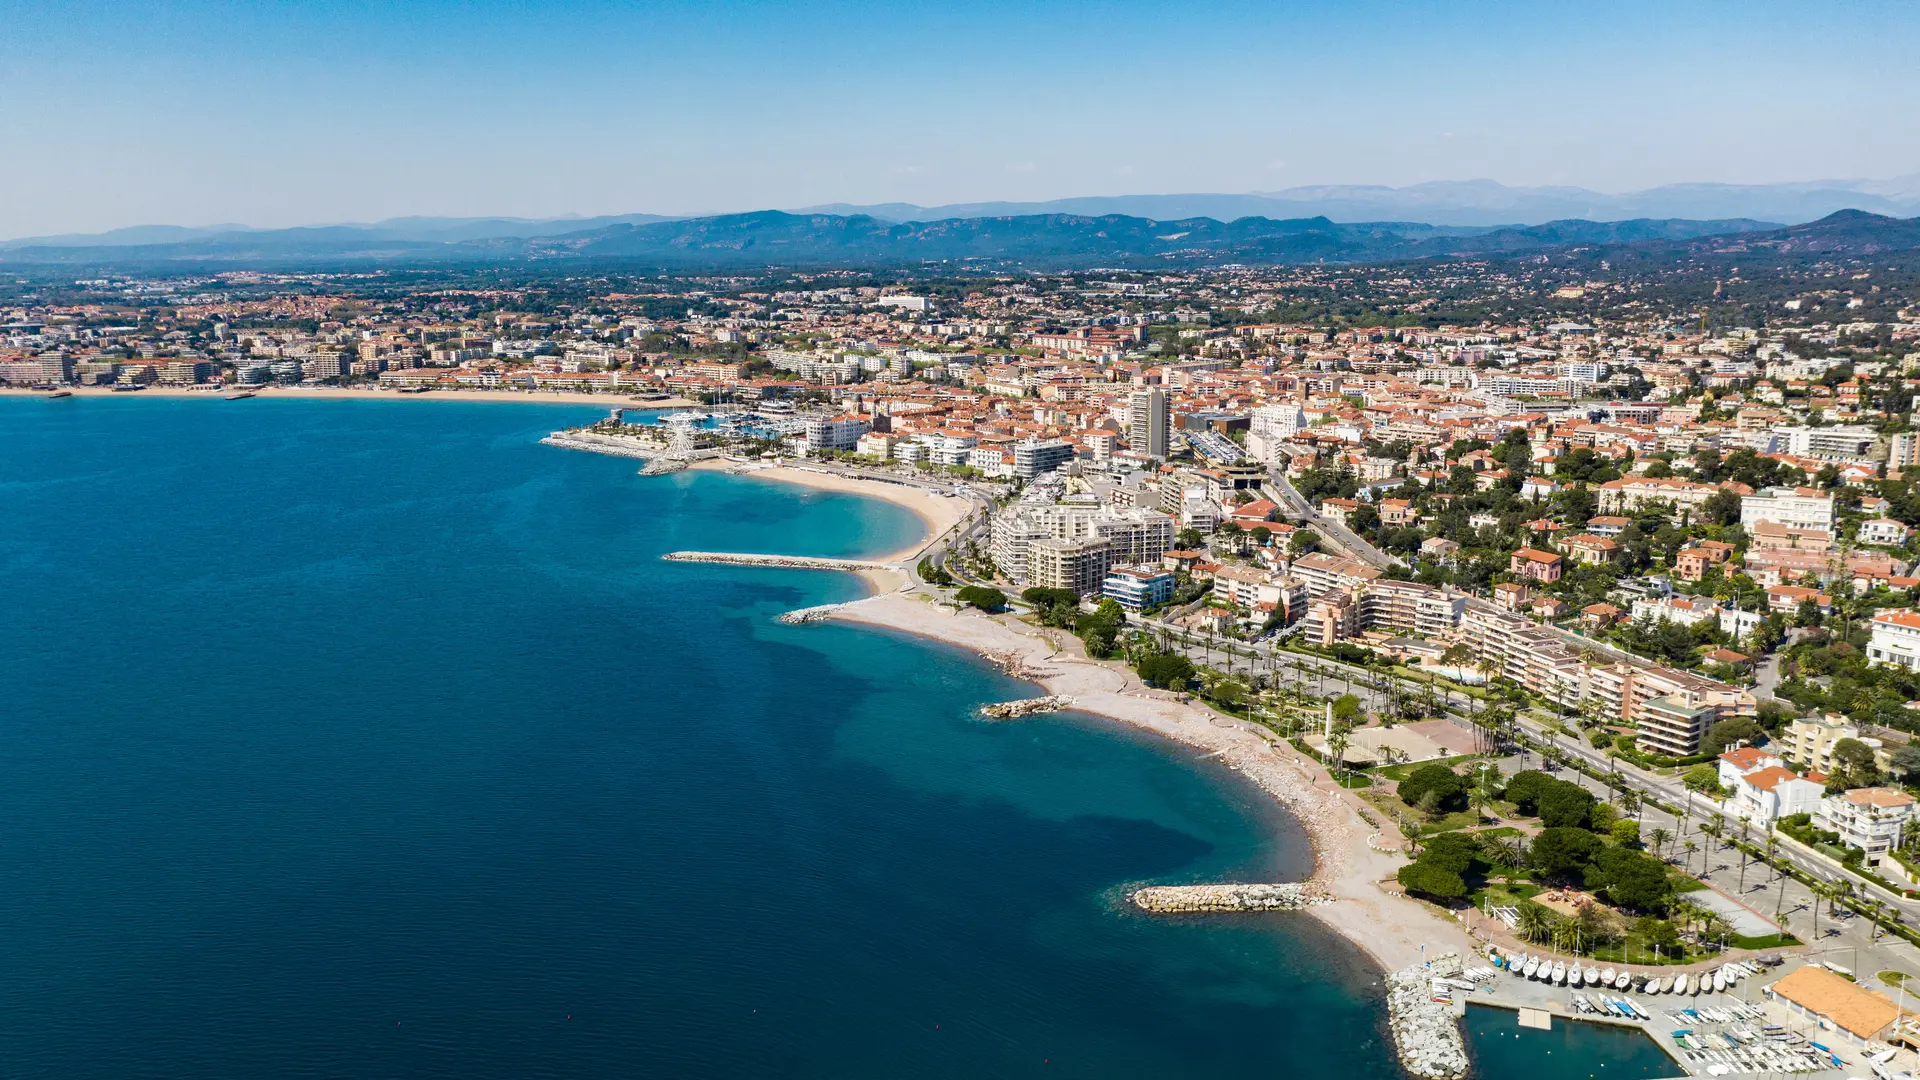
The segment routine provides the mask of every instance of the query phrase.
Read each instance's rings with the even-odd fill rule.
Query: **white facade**
[[[1743,497],[1741,525],[1748,529],[1760,522],[1774,522],[1795,530],[1833,530],[1834,502],[1832,495],[1808,488],[1780,488],[1776,487]]]
[[[1899,844],[1904,827],[1914,816],[1915,799],[1903,792],[1882,788],[1862,788],[1823,798],[1814,820],[1815,827],[1837,832],[1843,845],[1862,849],[1872,861]]]
[[[1920,614],[1908,609],[1892,609],[1878,612],[1872,619],[1872,634],[1867,648],[1870,662],[1894,664],[1909,668],[1920,668]]]

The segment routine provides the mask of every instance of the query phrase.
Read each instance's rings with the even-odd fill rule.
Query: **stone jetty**
[[[1154,912],[1249,911],[1292,910],[1330,901],[1313,893],[1306,885],[1299,883],[1272,884],[1216,884],[1146,887],[1135,891],[1130,898],[1138,908]]]
[[[590,432],[557,431],[540,440],[541,444],[608,455],[644,459],[650,459],[663,453],[667,448],[663,442],[631,436],[606,435]]]
[[[1389,1022],[1402,1066],[1410,1074],[1423,1080],[1455,1080],[1466,1075],[1468,1060],[1462,1034],[1451,1005],[1434,1000],[1432,981],[1438,972],[1423,963],[1389,973],[1387,978]]]
[[[825,621],[838,612],[863,602],[863,599],[822,605],[787,611],[777,616],[776,621],[784,624],[795,625],[811,624]]]
[[[1073,703],[1073,698],[1055,695],[1044,697],[1018,700],[1009,702],[983,705],[980,709],[982,715],[991,719],[1010,719],[1055,711],[1070,707]]]
[[[699,562],[734,565],[745,565],[795,569],[862,570],[892,570],[893,566],[885,562],[812,557],[743,553],[676,551],[663,556],[664,560],[682,562]]]

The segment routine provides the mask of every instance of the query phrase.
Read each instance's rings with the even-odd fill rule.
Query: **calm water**
[[[1684,1076],[1684,1071],[1649,1038],[1609,1025],[1554,1019],[1552,1030],[1520,1029],[1513,1010],[1470,1005],[1464,1022],[1478,1075],[1510,1077],[1543,1076],[1608,1080],[1635,1080]]]
[[[903,547],[919,529],[904,510],[711,473],[639,479],[633,462],[538,447],[541,432],[601,410],[473,403],[0,399],[0,1076],[24,1077],[1172,1076],[1211,1070],[1338,1070],[1343,1080],[1393,1076],[1370,970],[1349,947],[1299,917],[1169,920],[1128,915],[1115,902],[1127,882],[1299,873],[1307,860],[1300,834],[1232,776],[1187,753],[1073,714],[998,726],[971,719],[973,705],[1030,692],[959,652],[851,627],[774,625],[776,611],[856,595],[850,577],[661,563],[659,553],[687,547],[845,555]],[[1551,1058],[1494,1077],[1580,1076]]]

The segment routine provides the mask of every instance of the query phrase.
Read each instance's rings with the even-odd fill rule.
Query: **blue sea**
[[[1304,875],[1311,859],[1299,830],[1238,778],[1184,749],[1075,713],[998,725],[973,718],[976,705],[1032,693],[967,654],[919,640],[839,625],[779,626],[778,611],[859,595],[851,576],[662,562],[676,548],[852,555],[902,548],[920,533],[916,518],[887,504],[714,473],[639,478],[635,462],[538,446],[546,430],[602,416],[595,408],[462,402],[0,398],[0,1077],[1165,1077],[1216,1072],[1395,1077],[1373,968],[1352,948],[1300,915],[1148,919],[1121,904],[1132,883]],[[1495,1079],[1588,1076],[1592,1058],[1640,1051],[1618,1040],[1568,1056],[1486,1062]]]

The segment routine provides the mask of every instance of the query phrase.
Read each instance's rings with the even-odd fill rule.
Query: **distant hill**
[[[1651,240],[1666,242],[1776,230],[1777,224],[1751,220],[1558,221],[1532,227],[1494,229],[1405,222],[1337,223],[1323,217],[1284,220],[1250,217],[1229,221],[1200,217],[1166,220],[1119,215],[1021,215],[894,223],[867,215],[797,214],[763,211],[680,220],[622,221],[555,234],[461,237],[487,226],[475,223],[444,228],[445,240],[423,239],[424,228],[339,226],[302,229],[233,231],[157,243],[122,242],[109,245],[39,244],[0,250],[0,264],[126,265],[151,264],[223,266],[337,261],[465,264],[565,260],[609,261],[672,268],[853,265],[909,266],[930,263],[1014,264],[1045,269],[1242,262],[1268,264],[1376,261],[1532,251],[1573,244],[1612,244]]]
[[[585,218],[530,219],[497,217],[479,218],[402,217],[371,223],[264,230],[238,224],[187,227],[167,225],[133,226],[96,234],[69,234],[0,241],[0,252],[33,248],[110,248],[155,247],[205,243],[212,249],[268,251],[317,245],[441,244],[506,237],[531,238],[611,226],[672,220],[661,215],[634,214]]]
[[[834,204],[804,208],[795,212],[871,216],[894,222],[1041,214],[1124,215],[1166,220],[1205,216],[1225,221],[1252,216],[1282,219],[1325,217],[1337,222],[1418,221],[1437,225],[1491,227],[1537,224],[1567,219],[1602,221],[1673,218],[1703,220],[1742,218],[1794,223],[1812,221],[1842,209],[1858,209],[1894,216],[1920,216],[1920,174],[1887,180],[1833,180],[1755,185],[1704,183],[1675,184],[1616,195],[1573,187],[1510,187],[1491,180],[1441,181],[1398,187],[1367,185],[1324,185],[1246,194],[1184,194],[1080,197],[1038,202],[983,202],[926,207],[897,203],[872,205]]]

